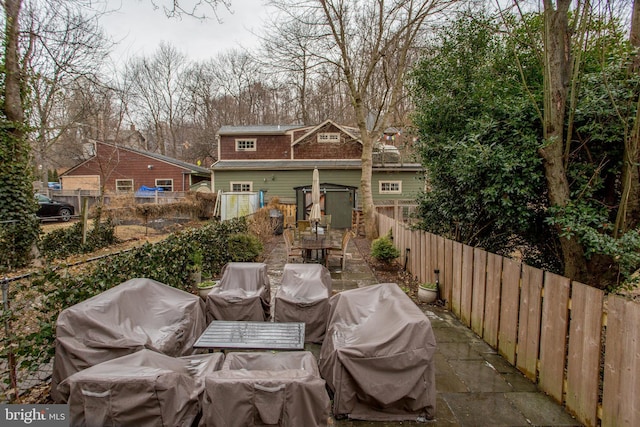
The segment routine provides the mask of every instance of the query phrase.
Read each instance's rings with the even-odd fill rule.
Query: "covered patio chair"
[[[267,273],[267,265],[263,263],[241,262],[231,262],[224,267],[219,285],[214,287],[207,296],[206,302],[207,316],[208,320],[261,321],[267,321],[270,317],[270,282]]]
[[[63,380],[74,373],[106,361],[139,351],[146,348],[174,357],[193,354],[193,344],[206,328],[205,309],[202,298],[147,278],[137,278],[125,282],[87,300],[65,309],[60,313],[56,322],[56,338],[51,391],[52,398],[57,402],[62,402],[62,397],[57,391],[57,385]]]
[[[436,400],[434,355],[436,343],[429,319],[395,283],[385,283],[342,292],[333,296],[329,301],[330,309],[327,331],[320,353],[319,366],[322,375],[333,394],[333,415],[362,420],[381,421],[421,420],[434,418]]]
[[[325,386],[325,382],[320,376],[315,357],[308,351],[239,353],[233,352],[227,354],[222,369],[206,376],[203,407],[203,414],[200,426],[217,426],[236,427],[273,425],[282,426],[327,426],[329,416],[330,402]]]
[[[324,338],[329,307],[328,300],[331,295],[332,281],[329,269],[319,264],[285,264],[281,284],[274,297],[274,321],[279,322],[305,322],[305,342],[321,343]]]
[[[205,375],[220,370],[225,356],[221,353],[215,353],[175,358],[144,349],[135,353],[98,364],[72,375],[59,384],[58,391],[69,405],[70,425],[77,426],[191,426],[200,414]]]

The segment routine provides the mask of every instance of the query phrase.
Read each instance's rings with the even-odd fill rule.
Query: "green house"
[[[361,196],[360,191],[362,144],[359,138],[357,129],[338,125],[328,120],[317,126],[283,125],[261,126],[222,126],[218,132],[218,161],[212,165],[212,190],[216,192],[261,192],[265,201],[277,197],[281,203],[297,205],[297,219],[304,219],[308,200],[304,200],[310,193],[313,169],[318,168],[321,184],[321,206],[324,214],[331,214],[333,224],[339,228],[342,221],[351,221],[351,213],[354,208],[361,208]],[[424,185],[423,175],[424,171],[420,164],[405,161],[406,144],[400,144],[400,132],[392,129],[395,134],[386,134],[377,146],[373,156],[372,193],[375,205],[388,205],[398,201],[407,202],[415,201],[417,195]]]

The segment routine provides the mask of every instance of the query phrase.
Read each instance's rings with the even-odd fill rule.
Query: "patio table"
[[[270,322],[248,321],[212,321],[194,344],[194,348],[219,349],[261,349],[284,350],[303,350],[305,337],[305,322]]]
[[[315,261],[326,258],[326,250],[334,246],[331,239],[326,237],[303,237],[300,242],[300,247],[302,248],[304,256],[304,261],[306,262],[312,260],[312,252],[316,250],[316,257]]]

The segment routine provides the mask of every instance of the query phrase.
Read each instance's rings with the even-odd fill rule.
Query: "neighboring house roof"
[[[192,173],[205,174],[210,174],[210,169],[185,162],[166,156],[159,154],[127,147],[107,142],[98,141],[94,141],[95,144],[102,144],[116,148],[120,150],[127,151],[151,158],[168,163],[186,170]],[[91,158],[85,160],[76,165],[64,172],[61,176],[68,174],[85,163],[86,163],[95,157],[95,153]]]
[[[241,136],[250,135],[283,135],[292,130],[297,129],[304,128],[304,125],[263,125],[241,126],[226,126],[221,126],[217,133],[219,135],[237,135]]]
[[[353,139],[361,143],[360,138],[356,134],[357,129],[343,126],[339,125],[329,119],[324,122],[312,128],[307,132],[292,143],[292,145],[296,145],[299,142],[303,140],[312,134],[317,132],[324,127],[329,124],[334,126],[348,135]]]
[[[193,172],[199,173],[210,174],[210,169],[202,167],[160,154],[136,149],[119,147],[119,148],[127,150],[162,161],[178,166],[182,168],[187,169]]]

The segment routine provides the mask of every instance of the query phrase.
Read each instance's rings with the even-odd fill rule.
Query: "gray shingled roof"
[[[179,160],[174,158],[159,154],[133,148],[120,146],[119,148],[131,151],[143,155],[157,159],[189,170],[193,172],[208,174],[210,173],[210,170],[207,168],[199,166]]]
[[[361,169],[361,160],[255,160],[243,161],[238,160],[236,161],[219,161],[213,164],[211,170],[227,170],[234,169],[255,170],[274,169],[297,170],[308,170],[316,167],[319,169]]]
[[[213,164],[211,170],[262,170],[269,169],[292,170],[309,170],[316,167],[320,170],[327,169],[361,169],[361,160],[247,160],[234,160],[229,161],[219,161]],[[413,170],[418,171],[422,170],[421,164],[397,164],[374,165],[374,169],[391,171],[396,170]]]
[[[217,135],[282,135],[293,129],[303,128],[306,126],[300,125],[253,125],[251,126],[222,126],[218,131]]]

